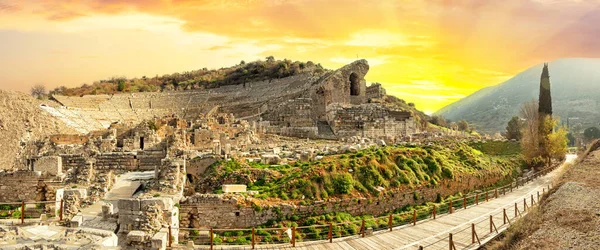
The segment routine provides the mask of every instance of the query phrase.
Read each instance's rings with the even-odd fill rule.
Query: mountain
[[[538,99],[540,78],[542,72],[543,64],[538,64],[518,74],[512,78],[498,85],[482,89],[468,96],[437,111],[434,115],[440,115],[452,121],[465,120],[474,126],[479,131],[487,133],[504,132],[507,122],[514,116],[518,116],[520,105],[525,102]],[[600,58],[564,58],[549,63],[549,68],[554,115],[560,118],[562,123],[566,124],[568,117],[571,125],[581,123],[583,129],[592,126],[597,126],[600,122]]]

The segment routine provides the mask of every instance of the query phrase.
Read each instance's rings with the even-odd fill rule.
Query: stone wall
[[[374,83],[372,84],[366,88],[366,95],[367,99],[378,99],[383,98],[386,94],[386,90],[384,89],[380,83]]]
[[[46,157],[41,157],[35,160],[33,164],[33,170],[42,172],[44,174],[48,174],[56,176],[57,175],[62,175],[62,158],[58,156],[44,156]]]
[[[84,145],[88,142],[89,138],[87,136],[73,135],[66,135],[62,134],[60,135],[54,135],[50,136],[50,141],[58,145]]]
[[[118,215],[119,233],[128,233],[134,230],[140,230],[145,232],[149,235],[152,235],[157,232],[162,228],[166,228],[170,226],[174,228],[179,228],[179,211],[178,207],[174,206],[174,201],[170,198],[132,198],[128,199],[120,199],[118,202]],[[175,229],[174,235],[178,231]]]
[[[392,110],[380,104],[366,104],[350,106],[339,105],[335,104],[328,106],[328,118],[331,122],[330,125],[336,136],[344,138],[355,136],[373,138],[390,138],[395,139],[405,137],[417,132],[416,123],[410,112],[405,112]]]
[[[0,173],[0,201],[5,202],[34,201],[51,201],[55,199],[55,191],[60,184],[60,181],[51,176],[41,176],[37,173],[32,171],[18,171],[11,173]]]
[[[260,204],[260,200],[254,200],[240,195],[224,194],[197,194],[187,197],[181,201],[181,228],[246,228],[261,225],[278,218],[285,218],[292,215],[305,216],[324,214],[334,212],[346,212],[356,216],[365,214],[377,216],[408,205],[414,205],[429,201],[434,201],[438,194],[444,197],[460,192],[465,193],[486,186],[492,185],[506,178],[498,174],[489,174],[479,177],[472,175],[458,177],[454,180],[442,180],[437,187],[418,187],[413,190],[401,190],[378,197],[323,201],[307,206],[299,206],[288,204],[282,204],[274,206],[264,206],[261,211],[243,204],[254,202]],[[420,199],[415,200],[415,192]]]

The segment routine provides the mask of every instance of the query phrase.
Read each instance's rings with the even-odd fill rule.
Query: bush
[[[334,177],[333,182],[336,193],[343,194],[349,194],[352,190],[354,181],[352,177],[353,176],[348,173],[343,173],[345,174],[339,174]]]

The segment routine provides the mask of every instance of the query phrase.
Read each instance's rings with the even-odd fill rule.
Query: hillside
[[[206,68],[178,73],[169,74],[161,76],[135,78],[127,79],[123,77],[113,77],[109,79],[97,81],[90,85],[85,84],[81,86],[72,88],[58,87],[49,93],[70,96],[92,95],[136,92],[149,92],[198,89],[207,89],[220,87],[230,85],[236,85],[265,80],[283,78],[296,75],[300,73],[309,71],[320,74],[326,71],[320,64],[316,64],[310,61],[306,62],[292,61],[287,59],[281,60],[276,60],[272,57],[267,57],[266,60],[260,60],[247,63],[243,61],[239,64],[234,66],[210,70]]]
[[[76,133],[72,129],[68,128],[65,124],[39,108],[42,101],[37,100],[28,95],[21,93],[4,91],[0,90],[0,170],[13,168],[17,163],[17,159],[22,152],[22,143],[33,139],[42,138],[51,134],[66,133]]]
[[[512,178],[519,172],[522,165],[518,143],[510,142],[490,142],[485,145],[481,143],[470,145],[463,143],[449,141],[439,145],[427,146],[389,146],[381,148],[369,148],[353,153],[325,156],[321,160],[271,166],[258,163],[248,163],[236,160],[217,162],[205,171],[202,179],[195,182],[197,192],[218,192],[223,184],[231,183],[246,184],[250,189],[261,192],[256,198],[275,200],[313,201],[335,197],[365,197],[380,196],[380,190],[412,190],[417,186],[439,187],[441,192],[447,188],[445,182],[458,179],[464,180],[474,176],[478,178],[486,176],[491,180],[491,176],[499,177],[499,179]],[[481,188],[485,181],[480,181],[474,184],[474,188]],[[494,154],[488,152],[490,147],[499,148]]]
[[[519,108],[522,103],[538,98],[540,77],[542,70],[543,64],[538,64],[518,74],[512,78],[498,85],[482,89],[462,99],[439,110],[435,115],[441,115],[453,121],[466,120],[478,130],[488,133],[503,132],[510,117],[519,115]],[[584,129],[600,122],[600,69],[600,59],[568,58],[570,59],[560,59],[549,63],[549,67],[554,113],[564,122],[569,118],[577,117],[576,123],[581,123]]]

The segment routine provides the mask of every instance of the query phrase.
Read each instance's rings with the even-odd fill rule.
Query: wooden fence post
[[[486,202],[488,202],[488,195],[489,191],[486,191],[485,198]]]
[[[436,205],[433,205],[433,219],[436,219]]]
[[[476,205],[478,205],[479,195],[479,193],[476,194],[476,200],[475,198]]]
[[[25,205],[24,201],[22,201],[21,208],[21,224],[24,224],[24,219],[25,209]]]
[[[393,214],[390,214],[389,217],[388,221],[389,229],[391,232],[393,229]]]
[[[365,236],[365,230],[366,232],[365,227],[365,221],[366,220],[362,219],[361,232],[363,239]]]
[[[492,229],[493,229],[497,232],[495,233],[498,233],[498,231],[496,227],[494,222],[493,221],[493,217],[494,216],[490,215],[490,233],[492,233]]]
[[[332,223],[329,223],[329,233],[328,231],[329,242],[332,243],[332,237],[333,239],[332,230]]]
[[[213,250],[214,242],[214,231],[212,227],[210,230],[210,250]]]
[[[413,210],[413,225],[416,225],[416,218],[417,220],[416,214],[417,214],[416,210]]]
[[[537,200],[539,203],[540,199],[540,194],[538,190],[537,192]]]
[[[169,248],[172,247],[172,230],[171,225],[169,225],[168,230],[168,244]]]
[[[495,189],[495,198],[498,198],[498,189]]]
[[[534,203],[534,197],[532,193],[531,195],[531,205],[535,204]]]
[[[452,214],[453,212],[453,204],[452,200],[450,200],[449,205],[449,213]]]
[[[516,202],[515,201],[514,211],[515,217],[514,215],[515,219],[518,215],[517,212],[518,214],[518,207]]]
[[[524,213],[527,209],[527,206],[526,199],[525,197],[523,201],[524,205]]]
[[[252,227],[252,231],[251,242],[252,249],[256,248],[255,247],[255,229],[256,228]]]
[[[472,230],[472,243],[475,243],[475,225],[476,224],[472,223],[472,228],[471,226]]]
[[[466,197],[463,197],[463,209],[466,209]]]
[[[292,228],[292,238],[291,242],[293,247],[295,247],[295,240],[296,236],[295,238],[296,232],[296,228],[294,225]]]
[[[59,218],[61,222],[63,219],[63,215],[64,203],[64,199],[61,198],[60,207],[59,214]]]
[[[453,241],[453,234],[451,233],[449,233],[449,250],[456,250],[456,248]]]

